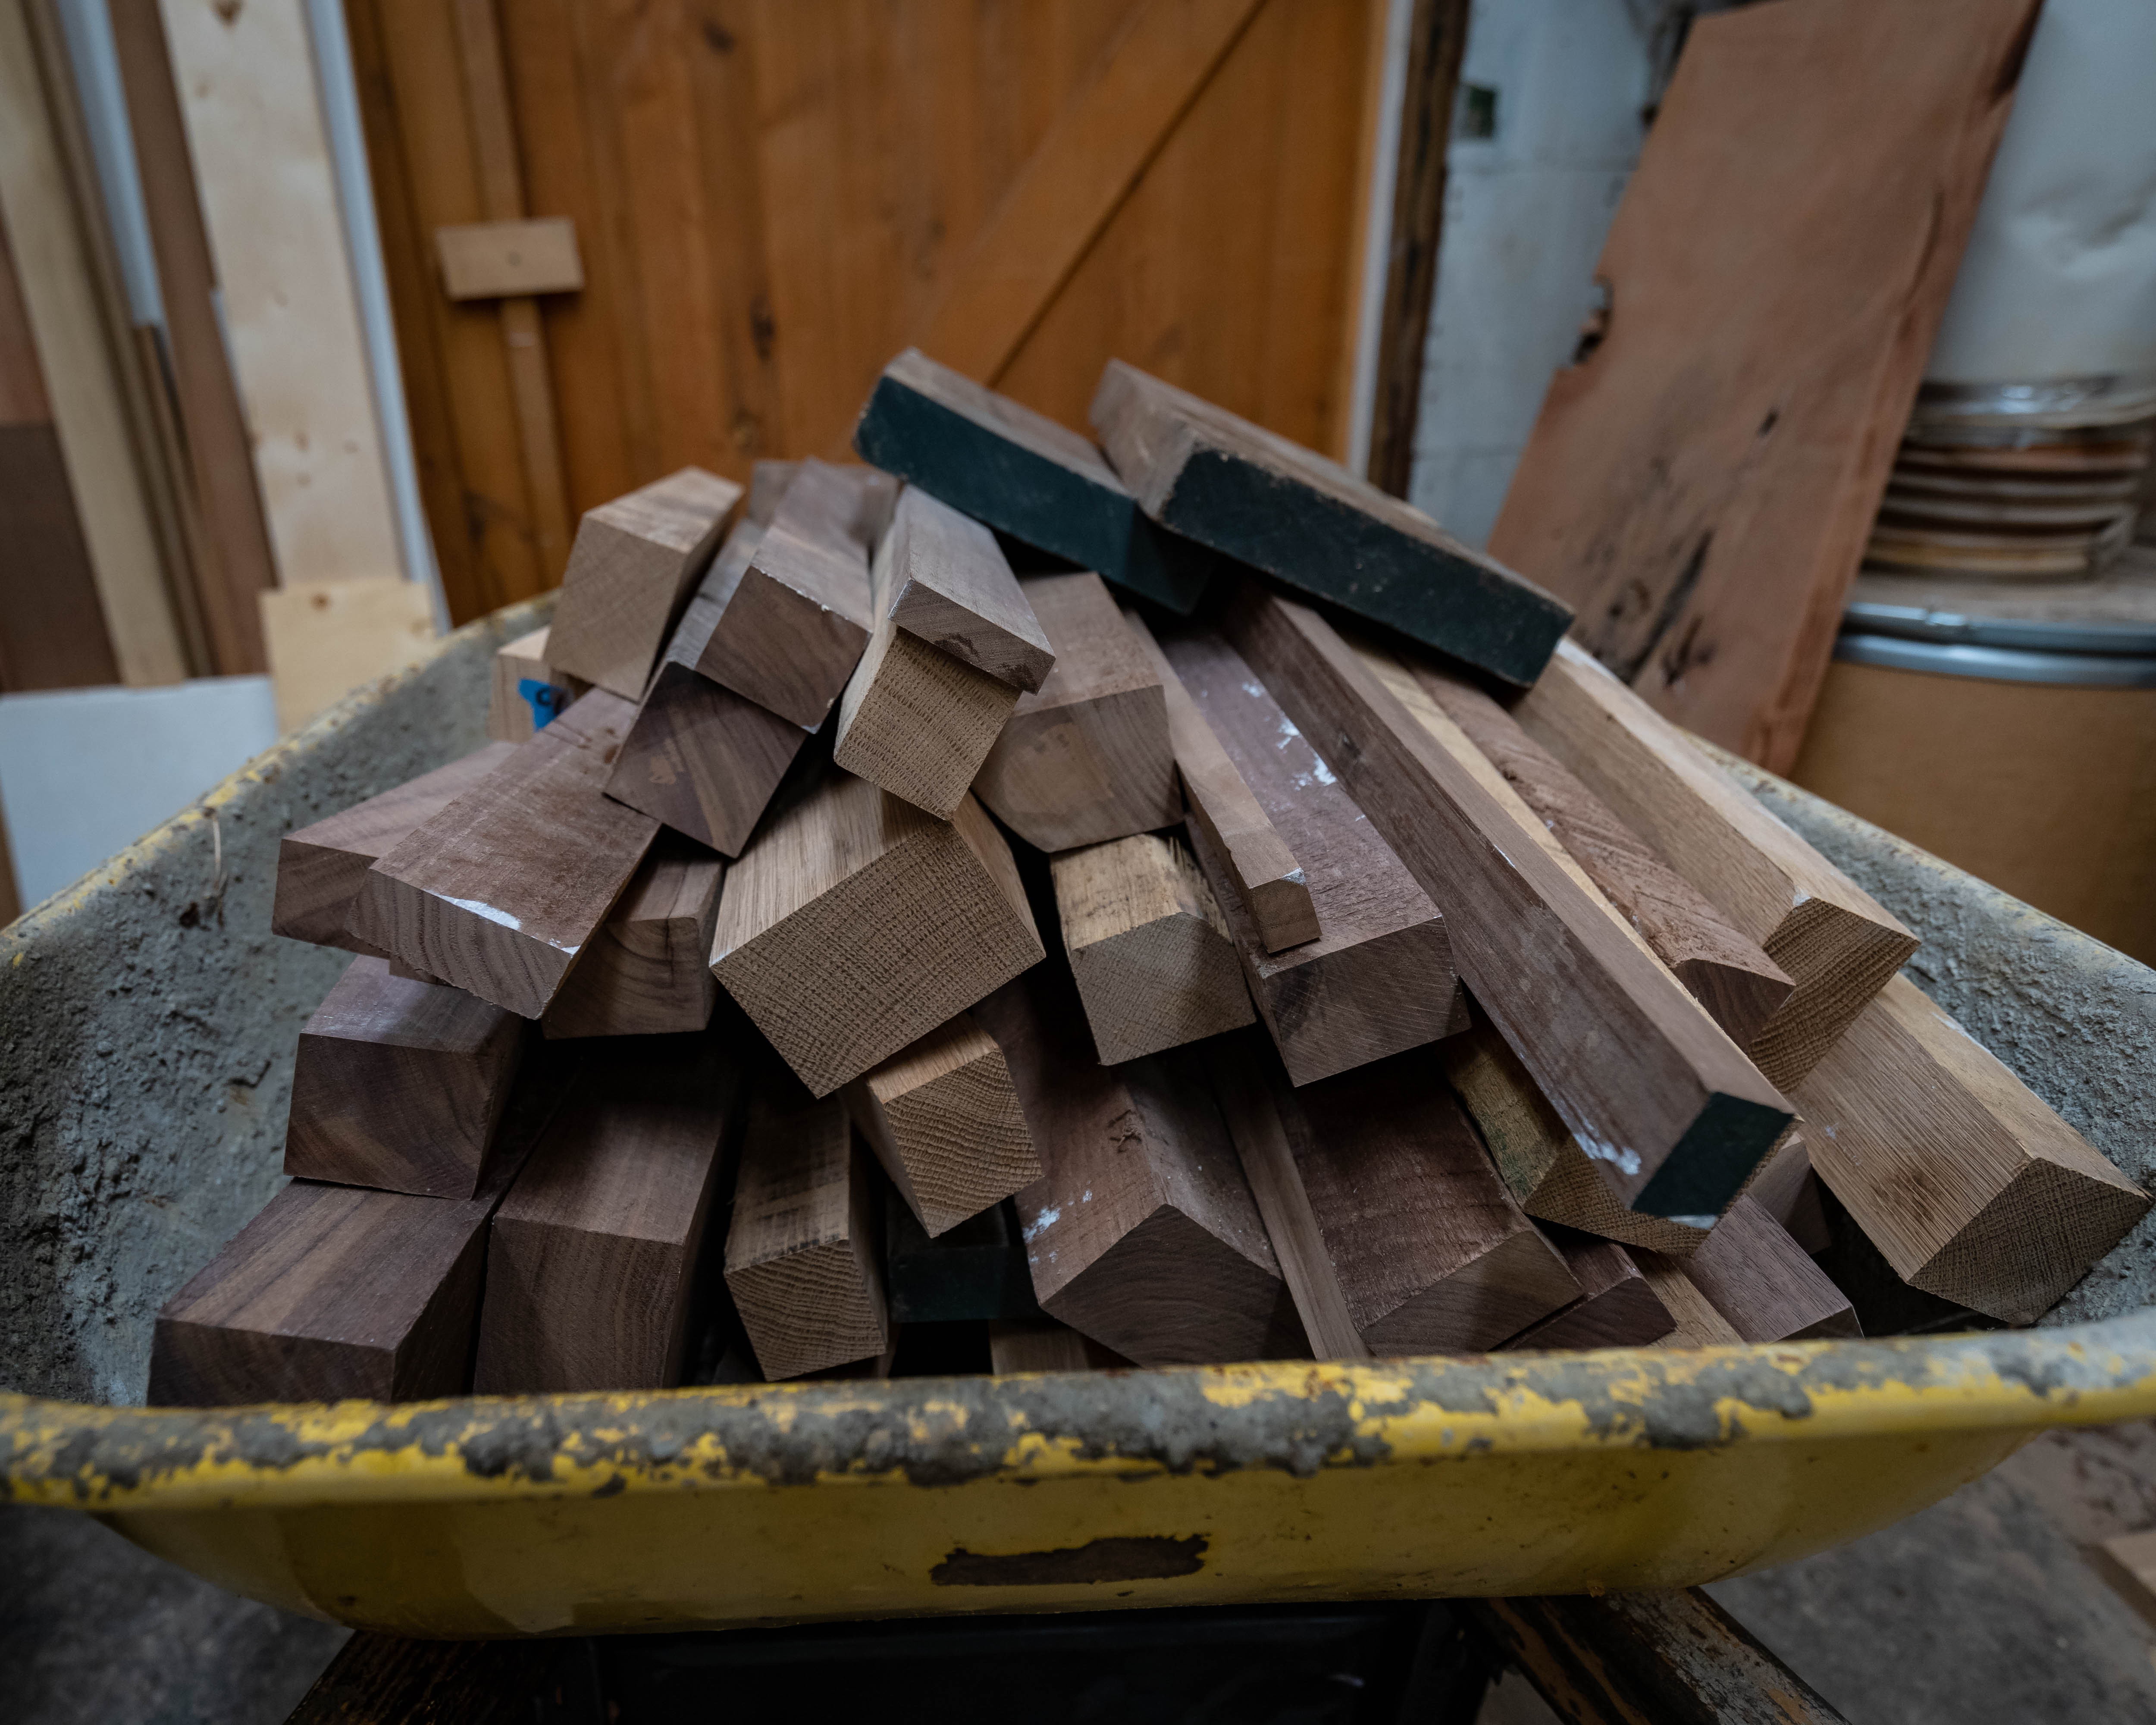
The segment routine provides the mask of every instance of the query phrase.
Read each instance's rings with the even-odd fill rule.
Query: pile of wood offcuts
[[[2033,1322],[2130,1229],[2150,1201],[1900,974],[1914,937],[1565,636],[1563,605],[1332,463],[1119,362],[1100,383],[1091,442],[909,351],[881,375],[855,433],[860,464],[763,464],[751,490],[687,469],[585,516],[551,628],[501,650],[488,747],[283,839],[275,929],[357,955],[299,1038],[282,1191],[160,1314],[150,1399],[194,1404],[614,1389],[810,1377],[1794,1340],[1856,1335],[1858,1286],[1899,1290],[1930,1322]]]

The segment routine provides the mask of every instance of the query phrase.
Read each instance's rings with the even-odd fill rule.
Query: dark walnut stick
[[[1572,1131],[1632,1208],[1668,1215],[1717,1214],[1781,1135],[1794,1111],[1673,979],[1414,719],[1330,625],[1312,610],[1250,583],[1225,614],[1229,638],[1338,774],[1368,819],[1447,915],[1458,969]]]
[[[1755,942],[1741,932],[1692,886],[1666,865],[1583,782],[1526,733],[1505,708],[1481,689],[1425,663],[1411,667],[1426,692],[1491,761],[1648,945],[1739,1046],[1747,1045],[1794,991],[1794,983]]]

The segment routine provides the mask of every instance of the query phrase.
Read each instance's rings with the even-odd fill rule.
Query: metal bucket
[[[2134,957],[2156,961],[2156,577],[2065,588],[1912,583],[1904,595],[1892,577],[1867,576],[1860,581],[1793,775],[1799,783]]]

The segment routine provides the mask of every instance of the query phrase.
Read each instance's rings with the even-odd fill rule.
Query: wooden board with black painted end
[[[659,829],[658,822],[603,795],[602,788],[635,711],[629,701],[597,687],[516,749],[492,773],[419,825],[369,869],[352,920],[358,937],[432,976],[528,1018],[542,1015],[635,874]]]
[[[392,977],[387,961],[363,956],[354,960],[300,1032],[283,1160],[285,1173],[295,1178],[439,1197],[468,1199],[480,1187],[521,1053],[525,1024],[514,1014],[456,989]]]
[[[969,573],[975,588],[1008,588],[1009,598],[1029,621],[1031,612],[988,531],[913,491],[901,496],[891,526],[877,549],[870,583],[874,631],[839,699],[834,745],[836,764],[944,820],[952,818],[1021,696],[1019,686],[902,626],[897,613],[906,598],[937,576],[950,588],[964,592]],[[977,626],[970,635],[953,606],[931,604],[919,619],[963,647],[971,642],[993,657],[995,644]]]
[[[1614,907],[1740,1048],[1749,1044],[1794,992],[1794,983],[1754,941],[1735,927],[1685,879],[1662,862],[1587,786],[1532,738],[1504,708],[1480,687],[1424,661],[1410,667],[1423,690],[1491,763]]]
[[[719,858],[674,834],[663,832],[540,1022],[547,1039],[660,1034],[700,1031],[709,1024],[719,991],[708,963],[725,865]]]
[[[1534,681],[1572,619],[1571,608],[1517,573],[1453,537],[1427,516],[1320,455],[1116,359],[1106,365],[1091,407],[1091,422],[1114,468],[1153,521],[1268,573],[1315,597],[1392,629],[1516,686]]]
[[[1707,1231],[1697,1224],[1631,1210],[1595,1170],[1595,1166],[1496,1028],[1483,1021],[1443,1044],[1439,1055],[1449,1083],[1474,1121],[1501,1178],[1529,1215],[1635,1246],[1650,1247],[1681,1257],[1696,1250]]]
[[[859,476],[814,459],[804,461],[781,497],[769,526],[745,542],[747,556],[716,563],[698,593],[708,614],[692,665],[700,673],[778,716],[811,731],[820,726],[845,687],[872,632],[867,544],[860,536],[866,494]]]
[[[439,1198],[301,1180],[291,1182],[160,1310],[153,1335],[148,1396],[151,1405],[229,1406],[351,1399],[404,1402],[462,1394],[470,1386],[489,1219],[562,1101],[579,1079],[583,1061],[573,1054],[525,1067],[497,1128],[495,1153],[480,1189],[468,1199]]]
[[[1148,833],[1060,854],[1050,861],[1064,946],[1099,1059],[1110,1065],[1253,1024],[1255,1016],[1228,928],[1210,889],[1180,834]]]
[[[1133,635],[1161,676],[1168,708],[1170,738],[1191,821],[1204,829],[1208,847],[1221,859],[1224,871],[1249,916],[1265,952],[1274,952],[1318,938],[1321,929],[1304,871],[1158,646],[1152,632],[1137,612],[1126,608],[1124,615]]]
[[[1045,956],[1008,844],[970,796],[947,823],[828,764],[804,778],[773,813],[726,880],[711,959],[713,973],[814,1094],[826,1096],[945,1022]]]
[[[501,742],[519,743],[545,725],[590,687],[587,680],[557,669],[547,657],[552,626],[543,627],[498,648],[494,659],[487,725],[488,737]]]
[[[891,1345],[891,1329],[878,1257],[878,1194],[872,1165],[855,1139],[844,1101],[835,1096],[814,1101],[781,1074],[758,1087],[746,1130],[724,1258],[725,1279],[765,1377],[778,1381],[886,1355]]]
[[[1002,1050],[971,1014],[962,1011],[848,1086],[847,1101],[857,1127],[902,1199],[931,1238],[940,1236],[1039,1178],[1042,1173]]]
[[[1506,1349],[1558,1351],[1650,1345],[1673,1333],[1677,1322],[1630,1253],[1620,1244],[1552,1224],[1543,1232],[1579,1286],[1579,1297],[1503,1344]]]
[[[1304,1084],[1452,1034],[1467,1024],[1445,922],[1430,896],[1348,793],[1329,766],[1235,651],[1215,634],[1183,629],[1163,632],[1163,655],[1265,817],[1298,860],[1320,928],[1317,939],[1272,952],[1228,878],[1228,865],[1199,823],[1193,822],[1190,843],[1215,893],[1254,997],[1293,1081]]]
[[[1666,1217],[1714,1215],[1724,1208],[1788,1127],[1794,1111],[1654,956],[1576,880],[1464,766],[1446,752],[1332,627],[1308,608],[1248,583],[1225,614],[1225,634],[1303,732],[1328,742],[1344,787],[1425,891],[1443,900],[1455,963],[1556,1109],[1631,1208]]]
[[[1902,1278],[1917,1288],[2013,1324],[2031,1322],[2048,1310],[2143,1218],[2151,1199],[1912,982],[1897,976],[1799,1087],[1813,1168]]]
[[[1089,439],[910,348],[885,367],[855,427],[853,446],[863,459],[996,529],[1184,614],[1192,610],[1221,560],[1213,552],[1160,530],[1139,511],[1129,490]]]
[[[440,768],[283,836],[280,847],[271,927],[274,932],[295,939],[382,957],[381,952],[353,935],[348,922],[371,866],[413,831],[486,778],[513,754],[515,745],[496,740]]]
[[[1054,650],[1055,663],[1039,690],[1023,695],[973,782],[975,794],[1002,821],[1034,848],[1052,853],[1176,825],[1183,818],[1163,685],[1098,575],[1082,572],[1029,578],[1020,584]]]
[[[679,1382],[699,1301],[695,1274],[721,1165],[725,1136],[742,1087],[742,1057],[719,1033],[619,1043],[586,1065],[583,1079],[554,1118],[493,1217],[473,1384],[481,1395],[665,1388]]]
[[[551,666],[632,701],[638,699],[690,592],[704,573],[743,494],[739,484],[690,466],[584,513],[570,555],[547,645]]]
[[[1917,948],[1917,937],[1712,762],[1691,740],[1576,644],[1563,644],[1543,679],[1512,710],[1523,730],[1580,778],[1634,833],[1790,976],[1795,989],[1745,1047],[1764,1076],[1784,1091],[1800,1082]]]
[[[1016,1198],[1036,1296],[1049,1315],[1140,1364],[1195,1363],[1306,1355],[1308,1348],[1292,1298],[1195,1055],[1185,1049],[1105,1068],[1091,1059],[1070,979],[1045,964],[992,994],[975,1012],[1004,1050],[1045,1175]]]
[[[727,856],[738,856],[780,783],[813,732],[719,684],[696,667],[722,613],[710,588],[738,578],[762,536],[762,528],[746,521],[729,536],[715,562],[711,576],[691,598],[644,697],[606,783],[606,794]]]

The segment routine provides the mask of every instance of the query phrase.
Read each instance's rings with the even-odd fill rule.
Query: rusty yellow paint
[[[721,1388],[647,1394],[201,1410],[119,1409],[0,1397],[0,1490],[14,1501],[93,1512],[139,1543],[234,1590],[293,1609],[391,1633],[460,1635],[667,1628],[819,1618],[1335,1598],[1507,1594],[1687,1585],[1797,1557],[1858,1536],[1939,1499],[2046,1429],[2156,1414],[2156,1314],[2074,1329],[1890,1342],[1321,1364],[1286,1363],[1144,1373]]]

